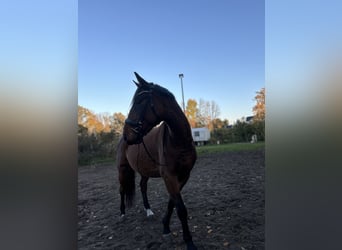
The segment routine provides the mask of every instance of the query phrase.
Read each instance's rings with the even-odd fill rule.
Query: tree
[[[103,125],[103,128],[101,132],[105,132],[109,133],[111,130],[111,124],[112,120],[110,114],[106,112],[107,113],[101,113],[96,115],[97,120]]]
[[[93,135],[95,134],[89,134],[88,128],[85,127],[79,124],[78,127],[78,161],[80,165],[82,165],[89,164],[91,160],[94,156],[94,152],[97,151],[98,147],[98,143],[97,138]]]
[[[83,126],[87,128],[87,122],[89,118],[89,117],[94,115],[90,110],[79,105],[78,106],[78,124]]]
[[[265,119],[265,88],[260,89],[262,90],[256,92],[256,95],[254,99],[256,101],[256,105],[253,108],[254,117],[254,121],[264,121]]]
[[[125,123],[125,116],[121,113],[114,113],[112,116],[108,113],[102,113],[96,114],[88,109],[78,105],[78,148],[79,164],[81,165],[90,164],[93,160],[101,158],[110,158],[114,159],[116,152],[118,142],[122,133],[123,128]]]
[[[197,121],[197,126],[200,127],[209,127],[209,113],[208,102],[201,98],[200,97],[199,103],[197,115],[196,119]]]
[[[213,130],[214,126],[213,122],[214,122],[215,118],[216,120],[220,114],[220,109],[218,105],[217,105],[215,101],[211,101],[211,102],[203,100],[202,97],[199,101],[199,107],[197,115],[197,119],[198,125],[202,127],[204,126],[208,128],[210,129],[208,130]]]
[[[218,105],[215,101],[212,100],[211,102],[210,109],[210,115],[211,121],[212,121],[218,118],[219,117],[221,112],[220,113],[220,109]]]
[[[111,126],[111,130],[118,135],[121,135],[122,133],[123,128],[125,123],[125,119],[126,119],[124,115],[120,112],[113,114],[113,118]]]
[[[219,118],[215,118],[214,120],[213,118],[212,125],[214,130],[217,129],[226,128],[229,124],[227,119],[223,120],[223,121]]]
[[[197,104],[196,100],[192,99],[188,99],[186,108],[185,113],[186,116],[189,122],[191,127],[194,128],[196,127],[196,123],[197,123],[196,119],[198,110],[197,108]]]
[[[253,121],[252,125],[254,130],[254,132],[257,136],[258,141],[264,141],[265,139],[265,121]]]
[[[237,142],[246,142],[250,141],[251,137],[254,133],[253,131],[253,127],[251,124],[241,121],[238,120],[234,126],[233,125],[234,140]]]
[[[90,110],[79,105],[78,108],[78,124],[88,129],[88,133],[92,133],[96,134],[99,133],[104,130],[104,124],[99,120],[99,116],[92,112]]]

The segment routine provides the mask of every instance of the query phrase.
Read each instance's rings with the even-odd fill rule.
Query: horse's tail
[[[119,172],[120,190],[120,194],[125,196],[127,206],[130,207],[132,206],[134,197],[135,195],[135,172],[130,166],[126,158],[125,157],[125,147],[123,137],[121,137],[118,144],[117,149],[117,153],[116,157],[117,167]]]
[[[131,207],[133,203],[133,201],[135,194],[135,171],[127,164],[123,166],[121,166],[122,170],[122,180],[121,184],[123,189],[123,193],[125,194],[126,199],[126,203],[127,207]]]

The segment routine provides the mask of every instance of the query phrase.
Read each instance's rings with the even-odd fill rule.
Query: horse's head
[[[158,86],[151,83],[147,82],[140,76],[135,72],[134,72],[138,81],[132,81],[136,84],[137,88],[134,96],[132,101],[132,105],[127,118],[125,121],[123,132],[124,139],[129,145],[134,144],[138,144],[142,142],[142,138],[156,125],[161,122],[161,118],[158,114],[158,112],[161,108],[160,103],[161,97],[156,94],[155,87]]]

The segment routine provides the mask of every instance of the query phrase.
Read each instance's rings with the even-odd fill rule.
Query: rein
[[[157,165],[164,166],[168,166],[166,164],[162,164],[158,162],[153,158],[151,154],[148,150],[145,144],[143,139],[142,138],[142,143],[146,152],[151,160]]]

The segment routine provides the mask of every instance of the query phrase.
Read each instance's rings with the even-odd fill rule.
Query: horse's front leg
[[[187,245],[187,249],[190,250],[196,250],[197,248],[193,243],[191,234],[189,230],[188,221],[188,215],[187,210],[182,199],[182,197],[180,193],[179,193],[174,196],[173,197],[174,200],[177,213],[178,216],[181,222],[183,231],[183,238],[185,242]]]
[[[172,213],[173,208],[176,207],[177,214],[181,222],[183,231],[183,238],[187,246],[187,250],[197,250],[197,247],[194,245],[188,224],[188,216],[187,209],[182,199],[180,192],[181,187],[185,184],[180,184],[178,180],[177,176],[168,175],[168,176],[163,178],[165,182],[167,188],[170,195],[170,200],[169,200],[167,213],[163,220],[164,228],[164,232],[170,232],[169,224]]]
[[[162,223],[163,221],[163,234],[166,235],[170,234],[171,231],[170,230],[169,223],[170,225],[170,219],[173,212],[173,210],[175,206],[173,199],[170,197],[168,204],[167,211],[164,217],[163,218]]]
[[[147,194],[147,183],[149,178],[144,176],[141,176],[140,185],[142,195],[143,199],[143,203],[146,211],[147,217],[155,215],[154,214],[152,210],[151,211],[150,205],[148,201]]]

